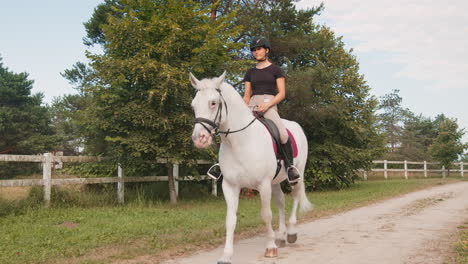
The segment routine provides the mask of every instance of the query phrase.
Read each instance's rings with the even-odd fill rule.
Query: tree
[[[128,1],[108,0],[96,8],[92,17],[85,25],[87,32],[86,44],[91,45],[103,45],[104,55],[91,55],[91,66],[98,80],[88,95],[93,98],[86,115],[94,117],[93,123],[85,124],[88,131],[94,131],[90,138],[105,138],[111,153],[118,153],[118,160],[124,159],[124,153],[132,153],[129,158],[169,157],[174,158],[194,157],[189,136],[192,125],[189,104],[193,92],[187,87],[186,74],[190,69],[202,78],[217,76],[225,68],[234,82],[241,80],[246,69],[253,63],[248,45],[251,37],[261,35],[269,38],[272,44],[271,59],[285,69],[288,75],[288,97],[280,107],[283,117],[298,121],[304,126],[311,147],[310,164],[314,164],[308,175],[311,189],[327,185],[341,187],[352,182],[358,169],[369,165],[371,161],[382,149],[382,139],[376,128],[375,109],[377,101],[369,95],[369,87],[365,84],[364,77],[358,73],[359,66],[351,51],[346,51],[340,38],[335,37],[331,29],[314,25],[312,18],[323,10],[323,5],[307,10],[296,10],[293,1],[283,0],[232,0],[164,1],[160,0]],[[243,87],[237,87],[241,93]]]
[[[92,101],[84,115],[95,117],[84,122],[85,128],[93,134],[88,137],[99,137],[106,142],[106,156],[112,156],[122,164],[135,165],[135,161],[154,160],[160,158],[168,158],[168,171],[173,167],[169,164],[177,160],[194,160],[201,155],[194,148],[190,138],[193,116],[190,104],[195,92],[190,86],[188,80],[189,71],[201,77],[210,77],[221,74],[224,69],[231,68],[231,56],[242,46],[231,41],[239,32],[239,27],[232,27],[230,20],[235,16],[235,12],[213,21],[210,16],[210,11],[202,8],[193,1],[164,0],[158,1],[144,0],[146,1],[130,0],[126,1],[107,1],[104,5],[112,5],[105,21],[94,16],[87,25],[97,25],[100,32],[95,39],[92,34],[87,37],[102,45],[105,54],[95,54],[89,56],[95,82],[88,95]],[[175,193],[171,192],[171,201],[175,202]]]
[[[55,98],[54,99],[50,108],[52,119],[52,125],[56,133],[60,145],[59,149],[64,152],[64,155],[70,155],[70,156],[82,154],[83,149],[85,145],[85,139],[83,129],[81,125],[83,117],[81,114],[86,108],[88,104],[89,98],[78,94],[73,95],[64,95],[63,97]]]
[[[457,122],[455,119],[446,118],[446,119],[440,122],[440,126],[438,130],[438,134],[432,145],[430,146],[429,150],[434,159],[438,161],[448,169],[450,174],[450,167],[451,163],[459,158],[464,152],[468,148],[468,144],[461,143],[462,138],[465,133],[463,129],[459,129]]]
[[[383,111],[379,116],[382,127],[387,136],[387,141],[390,146],[390,152],[395,152],[396,146],[399,146],[401,144],[401,140],[403,123],[405,119],[409,112],[409,110],[405,109],[401,106],[402,99],[400,95],[398,89],[394,89],[390,94],[387,94],[381,97],[379,107],[379,109]]]
[[[429,152],[429,147],[437,136],[438,131],[438,127],[437,123],[429,118],[423,117],[422,115],[416,116],[408,111],[409,115],[404,122],[404,124],[400,139],[401,143],[400,147],[396,151],[393,156],[397,160],[413,160],[418,161],[423,160],[430,161],[432,158]]]
[[[282,111],[287,118],[298,121],[303,127],[306,132],[309,143],[309,179],[307,179],[309,188],[319,188],[325,186],[341,187],[349,185],[355,179],[358,169],[369,167],[373,159],[379,155],[383,150],[384,145],[383,138],[378,132],[375,111],[378,101],[368,93],[370,89],[365,83],[364,76],[359,74],[359,66],[355,57],[349,52],[344,49],[344,43],[328,28],[322,26],[314,35],[313,41],[303,48],[307,50],[311,47],[315,50],[313,59],[309,58],[307,64],[288,67],[288,98],[284,104],[280,106]]]
[[[36,154],[50,151],[54,149],[56,139],[51,124],[49,111],[47,107],[42,105],[42,101],[43,95],[39,93],[32,95],[31,90],[33,85],[33,81],[28,79],[28,73],[15,73],[10,71],[4,66],[0,57],[0,153],[29,154]]]

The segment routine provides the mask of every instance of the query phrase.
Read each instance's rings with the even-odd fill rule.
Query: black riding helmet
[[[252,52],[253,50],[253,49],[258,47],[262,47],[266,48],[271,49],[270,43],[269,42],[266,38],[262,37],[253,37],[251,41],[250,48]]]

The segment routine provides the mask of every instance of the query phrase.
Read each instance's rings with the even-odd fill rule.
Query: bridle
[[[219,126],[221,122],[222,118],[223,106],[224,105],[226,113],[226,118],[228,115],[228,111],[227,104],[219,88],[216,88],[216,90],[219,94],[220,95],[220,99],[218,103],[218,108],[214,120],[211,120],[206,118],[198,117],[194,119],[194,123],[202,125],[211,135],[216,135],[223,134],[227,137],[230,134],[239,132],[244,130],[250,126],[257,118],[255,116],[252,121],[242,128],[237,130],[232,131],[229,129],[225,131],[223,131],[219,130]],[[208,128],[208,126],[211,126],[212,128]]]

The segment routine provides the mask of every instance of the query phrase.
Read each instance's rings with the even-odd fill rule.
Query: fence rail
[[[43,186],[44,192],[44,198],[45,206],[49,208],[51,197],[51,189],[52,185],[87,184],[110,183],[117,183],[117,196],[119,203],[124,203],[124,183],[133,182],[148,182],[169,181],[169,176],[152,176],[130,177],[124,177],[124,169],[118,166],[116,177],[82,178],[70,178],[52,179],[52,167],[60,167],[65,162],[94,162],[104,160],[100,157],[78,156],[53,156],[50,152],[43,155],[0,155],[0,161],[15,162],[38,162],[42,163],[43,173],[43,179],[0,180],[0,187],[40,186]],[[217,186],[216,182],[207,176],[203,175],[197,178],[192,176],[179,177],[179,163],[174,163],[172,169],[172,173],[174,180],[176,195],[178,195],[178,182],[195,180],[199,179],[212,181],[212,195],[217,196]],[[155,162],[165,164],[167,160],[160,159]],[[198,164],[210,164],[206,161],[198,161]]]
[[[0,154],[0,161],[13,162],[38,162],[42,163],[43,173],[42,179],[0,180],[0,187],[37,186],[43,186],[45,206],[50,206],[51,190],[52,185],[85,184],[112,183],[117,183],[117,198],[120,203],[124,203],[124,184],[128,182],[149,182],[168,181],[170,176],[152,176],[130,177],[124,177],[124,169],[119,166],[117,169],[117,173],[116,177],[89,178],[74,178],[52,179],[52,168],[61,168],[64,162],[93,162],[105,160],[101,157],[77,156],[55,156],[50,153],[42,155],[8,155]],[[437,162],[430,162],[424,161],[420,162],[410,161],[399,161],[377,160],[372,164],[383,164],[383,168],[374,168],[369,171],[375,172],[383,172],[385,179],[388,179],[388,172],[403,172],[406,180],[409,172],[416,172],[423,173],[426,178],[430,172],[441,173],[444,179],[448,170],[443,166],[439,169],[428,169],[428,165],[434,166],[441,165]],[[210,180],[209,176],[203,176],[196,178],[192,176],[186,176],[181,178],[179,174],[179,164],[175,163],[172,168],[172,172],[175,182],[174,182],[176,194],[178,195],[178,183],[181,181],[189,181],[197,179]],[[458,162],[452,164],[460,169],[450,169],[451,172],[459,172],[461,177],[464,177],[465,167],[468,163]],[[217,186],[216,181],[212,180],[212,194],[217,196]],[[403,165],[403,169],[388,168],[389,164]],[[408,165],[423,165],[423,168],[408,168]],[[368,179],[367,173],[368,171],[362,170],[364,179]],[[155,162],[165,164],[167,160],[159,159]],[[210,164],[206,161],[198,161],[198,164]]]
[[[424,177],[428,177],[428,173],[431,172],[441,173],[442,177],[445,178],[448,171],[453,172],[459,172],[461,177],[464,177],[465,167],[468,163],[464,162],[456,162],[451,164],[454,166],[458,166],[459,169],[448,169],[443,166],[439,169],[428,169],[428,165],[437,165],[441,166],[439,162],[430,162],[424,161],[420,162],[410,161],[395,161],[380,160],[373,161],[373,164],[383,164],[384,169],[377,168],[373,168],[369,171],[376,172],[383,172],[385,179],[388,179],[388,172],[403,172],[405,179],[408,179],[408,172],[422,172],[424,175]],[[389,169],[387,164],[394,164],[403,165],[403,169]],[[421,169],[408,168],[408,165],[423,165],[423,168]],[[363,176],[366,181],[368,178],[366,170],[363,170]]]

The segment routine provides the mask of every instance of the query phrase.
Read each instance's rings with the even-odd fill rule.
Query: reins
[[[214,120],[210,120],[202,117],[195,118],[194,123],[197,124],[197,123],[202,125],[210,134],[214,135],[225,134],[226,137],[230,134],[239,132],[244,130],[248,128],[257,118],[255,116],[252,120],[252,121],[245,126],[243,128],[232,131],[229,129],[226,131],[220,131],[219,129],[219,125],[221,121],[222,117],[222,113],[223,103],[226,110],[226,118],[228,115],[228,111],[227,104],[219,88],[215,90],[220,94],[221,100],[220,98],[218,109],[215,117]],[[208,125],[212,127],[212,129],[210,129],[205,125]]]

